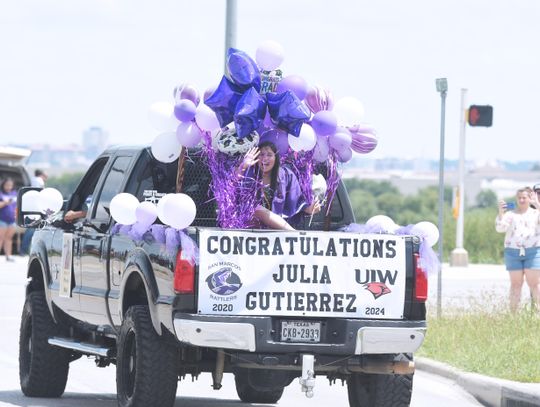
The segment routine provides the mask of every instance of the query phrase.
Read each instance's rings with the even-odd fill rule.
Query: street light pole
[[[450,262],[451,266],[466,267],[468,264],[468,253],[464,247],[463,241],[464,231],[464,219],[465,197],[464,179],[465,177],[465,147],[467,116],[466,101],[467,89],[461,88],[461,95],[460,137],[459,146],[459,163],[458,176],[459,180],[458,193],[459,200],[457,224],[456,229],[456,247],[452,252]]]
[[[224,69],[225,76],[227,73],[227,52],[229,48],[236,46],[236,20],[237,0],[227,0],[226,5],[226,21],[225,44]]]
[[[445,121],[446,99],[448,88],[447,78],[438,78],[436,81],[436,88],[441,96],[441,115],[440,138],[439,178],[439,200],[438,223],[439,232],[438,253],[439,261],[437,293],[437,317],[441,317],[442,299],[442,273],[444,230],[443,216],[444,210],[444,167],[445,155],[444,151],[445,143]]]

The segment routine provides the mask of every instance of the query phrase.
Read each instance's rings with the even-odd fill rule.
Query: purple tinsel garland
[[[253,188],[253,181],[236,176],[236,170],[243,160],[243,156],[237,157],[233,157],[223,153],[215,151],[212,147],[211,133],[205,131],[203,135],[205,141],[204,148],[206,154],[208,167],[212,178],[211,187],[218,208],[217,221],[218,225],[223,228],[247,228],[251,226],[254,212],[256,208],[260,203],[257,197],[257,188]]]

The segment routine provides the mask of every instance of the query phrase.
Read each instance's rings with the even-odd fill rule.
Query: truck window
[[[102,190],[100,192],[98,197],[92,199],[96,202],[93,219],[104,220],[108,220],[110,216],[109,212],[110,202],[114,196],[120,192],[125,180],[128,168],[132,158],[130,157],[117,157],[112,166],[104,181]]]
[[[194,154],[185,158],[184,167],[184,176],[181,192],[186,194],[192,198],[196,204],[197,208],[196,218],[192,225],[196,226],[216,226],[216,207],[214,199],[209,190],[211,179],[208,169],[206,165],[198,155]],[[176,181],[178,160],[171,163],[163,163],[154,159],[149,150],[145,150],[142,155],[130,180],[126,191],[135,195],[141,201],[149,198],[144,196],[144,191],[155,191],[160,194],[172,193],[176,193]],[[157,204],[157,198],[153,201]]]
[[[96,193],[95,189],[99,179],[110,157],[102,157],[95,162],[87,172],[72,196],[69,204],[68,209],[76,211],[85,210],[86,212],[92,197]]]

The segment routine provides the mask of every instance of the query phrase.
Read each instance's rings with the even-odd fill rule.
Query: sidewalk
[[[444,363],[421,357],[415,357],[416,368],[453,380],[482,403],[490,407],[529,407],[540,406],[540,383],[523,383],[500,379],[473,373],[463,372]]]

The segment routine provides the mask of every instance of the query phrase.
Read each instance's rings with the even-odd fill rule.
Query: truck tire
[[[410,405],[412,390],[413,375],[396,375],[374,374],[365,374],[360,373],[356,374],[352,374],[347,380],[349,407],[406,407]]]
[[[27,296],[24,306],[21,319],[19,346],[19,374],[21,390],[28,397],[48,397],[53,398],[60,397],[64,392],[68,377],[70,357],[70,351],[65,349],[49,345],[48,339],[58,333],[58,326],[53,320],[46,302],[44,292],[32,292]]]
[[[178,380],[176,365],[177,353],[173,345],[162,339],[155,331],[152,324],[150,314],[147,306],[133,306],[127,312],[120,330],[118,341],[117,366],[116,372],[118,405],[122,407],[144,407],[148,406],[161,407],[172,407],[175,402]]]
[[[282,396],[284,390],[284,386],[279,386],[269,389],[254,386],[250,383],[248,370],[243,370],[235,373],[235,382],[237,393],[241,401],[247,403],[269,404],[273,404],[278,402]]]

